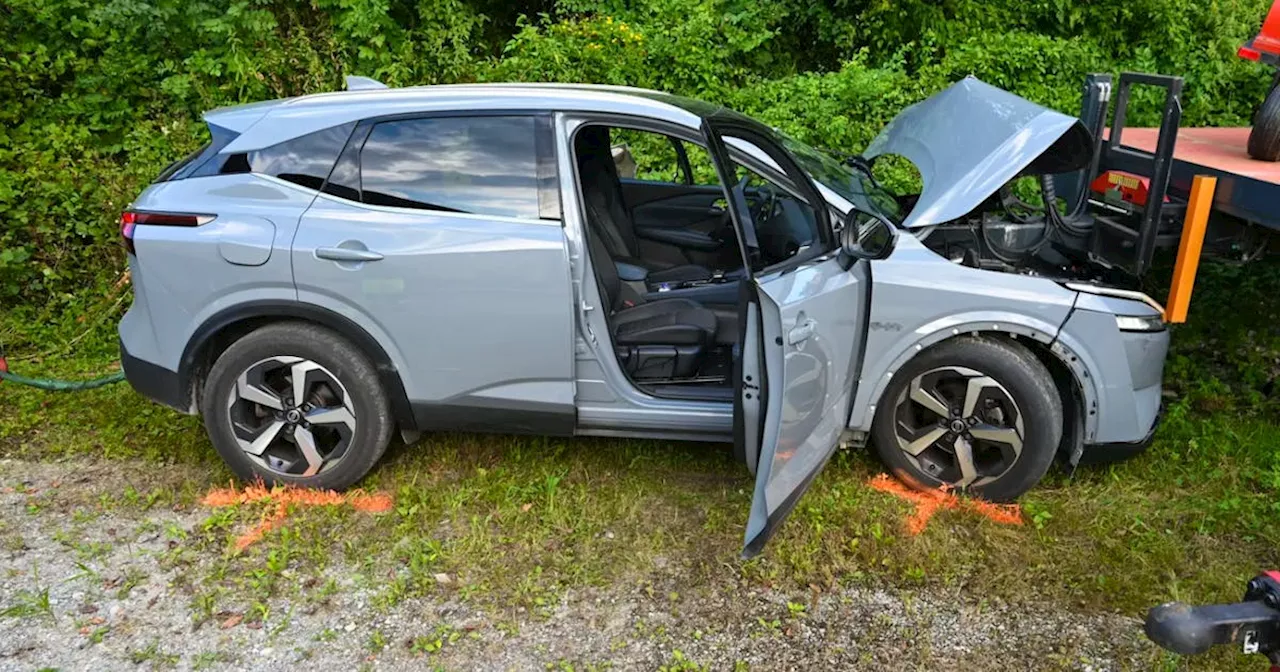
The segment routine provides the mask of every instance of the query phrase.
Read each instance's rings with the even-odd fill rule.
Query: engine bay
[[[1051,175],[1018,177],[1007,183],[978,207],[961,217],[935,225],[922,227],[913,232],[929,249],[955,263],[978,269],[1017,274],[1041,276],[1060,281],[1089,281],[1124,282],[1108,266],[1090,258],[1087,251],[1089,238],[1094,222],[1083,193],[1078,203],[1062,204],[1056,193],[1055,177]],[[899,199],[905,211],[914,206],[915,195]]]

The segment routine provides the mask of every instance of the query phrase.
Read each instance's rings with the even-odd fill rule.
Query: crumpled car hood
[[[923,180],[923,191],[903,226],[909,228],[929,226],[956,219],[973,210],[1008,181],[1020,175],[1057,174],[1087,167],[1092,146],[1090,131],[1078,119],[1041,106],[970,76],[927,99],[905,109],[873,140],[863,155],[868,159],[891,154],[903,155],[917,167]]]

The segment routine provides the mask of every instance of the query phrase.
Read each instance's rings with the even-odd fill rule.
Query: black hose
[[[1086,217],[1082,218],[1087,202],[1087,187],[1079,190],[1075,201],[1066,215],[1057,208],[1056,186],[1051,174],[1042,174],[1039,179],[1044,208],[1038,208],[1021,200],[1013,193],[1011,184],[1007,183],[999,190],[998,195],[1002,209],[1009,218],[1016,222],[1026,224],[1034,223],[1038,218],[1023,211],[1042,212],[1043,235],[1033,244],[1021,249],[1015,249],[995,244],[987,230],[987,219],[982,218],[978,226],[981,237],[991,254],[1006,264],[1015,265],[1040,252],[1049,241],[1055,229],[1075,237],[1084,237],[1089,234],[1091,221]]]
[[[1044,174],[1040,176],[1041,190],[1044,202],[1047,223],[1074,236],[1081,237],[1086,236],[1089,232],[1089,227],[1080,220],[1080,216],[1084,209],[1086,188],[1080,189],[1076,202],[1072,207],[1070,213],[1064,216],[1058,209],[1056,203],[1056,188],[1052,175]]]
[[[1031,223],[1031,216],[1027,213],[1037,211],[1036,207],[1022,200],[1013,193],[1012,183],[1006,183],[998,190],[998,196],[1001,207],[1011,218],[1020,223]]]

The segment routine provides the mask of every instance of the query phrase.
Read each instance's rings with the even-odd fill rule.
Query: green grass
[[[39,589],[25,589],[17,591],[9,600],[7,606],[0,607],[0,618],[24,619],[35,618],[54,620],[54,615],[50,600],[49,591],[47,587]]]
[[[428,436],[414,447],[396,444],[363,486],[395,494],[395,510],[377,516],[335,506],[294,511],[288,523],[243,553],[231,552],[231,539],[256,520],[261,509],[248,506],[210,511],[204,526],[168,533],[182,540],[161,562],[202,568],[206,575],[190,577],[197,620],[232,608],[250,621],[272,621],[267,598],[286,594],[322,604],[337,589],[323,572],[337,561],[357,568],[358,580],[383,608],[423,595],[455,596],[505,612],[522,606],[535,615],[549,611],[566,588],[620,584],[666,596],[665,575],[688,577],[681,590],[727,582],[743,586],[823,587],[856,584],[904,587],[957,587],[979,599],[1053,601],[1075,608],[1117,609],[1138,616],[1150,605],[1172,599],[1194,602],[1235,601],[1256,571],[1280,565],[1280,428],[1275,380],[1280,360],[1280,336],[1271,320],[1280,313],[1280,266],[1270,261],[1244,270],[1212,266],[1203,272],[1189,324],[1176,328],[1166,384],[1172,395],[1154,446],[1135,460],[1066,474],[1059,470],[1022,500],[1030,522],[1022,527],[1002,526],[962,511],[943,512],[917,537],[902,531],[907,505],[864,486],[882,467],[866,452],[841,452],[829,465],[762,557],[745,563],[737,559],[753,483],[725,446],[661,442],[446,434]],[[131,507],[192,506],[206,489],[232,480],[209,444],[198,421],[144,401],[123,385],[91,392],[51,394],[0,385],[0,456],[44,460],[75,456],[170,465],[170,469],[142,470],[129,487],[99,504]],[[110,365],[114,342],[110,333],[93,332],[73,354],[13,365],[29,374],[87,376]],[[28,344],[74,333],[67,325],[36,329],[12,315],[0,323],[0,332],[28,334]],[[425,652],[443,638],[435,632],[413,641]]]
[[[157,640],[140,649],[129,650],[128,654],[130,661],[136,665],[151,664],[152,669],[176,667],[180,659],[179,654],[166,652],[161,647],[161,641]]]

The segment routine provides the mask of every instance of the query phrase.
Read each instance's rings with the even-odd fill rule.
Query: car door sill
[[[670,384],[637,384],[636,387],[643,392],[659,398],[695,401],[706,401],[730,403],[733,399],[734,391],[732,387],[720,386]]]
[[[574,434],[578,436],[587,436],[617,438],[628,438],[677,441],[689,441],[711,443],[732,443],[733,438],[731,433],[708,433],[673,431],[650,429],[645,430],[594,428],[587,428],[579,428]]]

